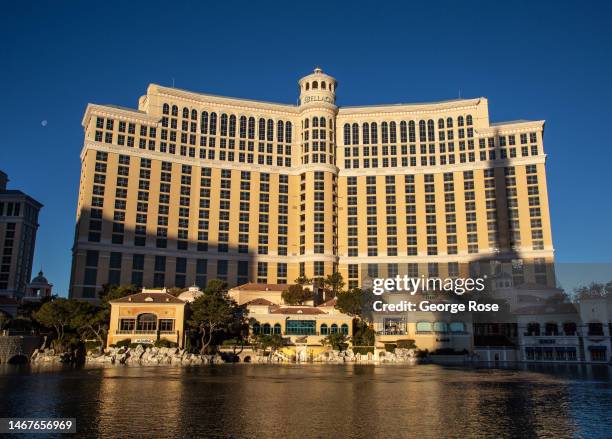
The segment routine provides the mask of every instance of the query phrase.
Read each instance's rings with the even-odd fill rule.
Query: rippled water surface
[[[505,370],[452,368],[433,365],[405,366],[358,366],[318,365],[302,366],[225,365],[214,367],[182,368],[158,367],[125,367],[53,371],[13,366],[0,367],[0,417],[77,417],[78,436],[106,438],[155,438],[159,437],[254,438],[281,437],[362,438],[408,437],[412,438],[525,437],[557,438],[562,437],[612,438],[612,371],[606,366],[563,366]]]

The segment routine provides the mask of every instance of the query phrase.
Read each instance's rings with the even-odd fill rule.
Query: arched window
[[[327,324],[322,324],[320,328],[320,334],[323,335],[328,335],[328,328]]]
[[[284,139],[284,125],[283,121],[279,120],[277,123],[277,142],[278,142],[282,143]]]
[[[466,118],[466,124],[469,126],[473,125],[473,120],[472,115],[467,115]]]
[[[308,92],[309,88],[309,84],[308,81],[305,85],[305,88]]]
[[[400,124],[400,140],[402,143],[406,143],[407,141],[407,125],[406,121],[401,121]]]
[[[229,122],[229,136],[231,137],[235,137],[236,135],[236,116],[234,115],[230,115]]]
[[[270,335],[271,333],[271,325],[267,323],[263,325],[263,334],[266,335]]]
[[[248,138],[250,139],[254,139],[255,137],[255,118],[253,117],[249,117],[248,124]]]
[[[313,117],[312,120],[312,126],[313,128],[318,127],[318,121],[319,121],[317,117]]]
[[[309,128],[309,119],[305,119],[304,122],[304,128],[307,129]]]
[[[462,322],[451,322],[449,326],[450,326],[450,332],[455,333],[464,333],[465,331],[465,324]]]
[[[321,89],[326,89],[326,85],[325,81],[321,81]]]
[[[598,322],[592,322],[588,323],[588,335],[591,336],[603,336],[603,327],[602,323]]]
[[[348,335],[349,331],[349,328],[347,324],[342,324],[341,327],[341,333],[345,335]]]
[[[550,336],[554,336],[558,335],[558,326],[556,322],[547,322],[545,325],[545,335]]]
[[[577,326],[575,322],[567,322],[563,324],[563,329],[565,337],[566,336],[575,336],[576,332]]]
[[[178,116],[178,107],[175,105],[173,105],[172,108],[172,116]]]
[[[427,123],[428,135],[428,141],[435,141],[435,128],[434,121],[430,119]]]
[[[267,141],[273,141],[274,137],[273,138],[274,131],[274,123],[272,119],[268,119],[267,124]]]
[[[146,313],[138,315],[137,319],[136,328],[137,331],[155,331],[157,328],[157,315],[150,313]]]
[[[535,322],[533,322],[527,324],[527,336],[539,336],[540,334],[540,327],[539,323]]]
[[[258,122],[258,139],[261,140],[265,140],[265,126],[266,124],[265,119],[261,118],[260,118]]]
[[[291,143],[292,137],[292,123],[289,121],[286,122],[285,138],[285,142],[287,143]]]
[[[163,105],[163,114],[164,114],[168,115],[170,110],[169,104],[165,103]]]
[[[416,141],[415,122],[411,120],[408,125],[409,127],[409,140],[410,142],[414,142]]]
[[[195,109],[192,109],[191,114],[191,119],[196,120],[197,120],[198,113],[197,112]]]
[[[253,329],[253,334],[257,335],[259,334],[261,329],[259,323],[255,323],[253,326],[252,331]]]
[[[203,134],[207,134],[208,132],[208,112],[204,111],[203,111],[201,115],[202,116],[201,119],[200,123],[201,125],[201,133]]]
[[[421,322],[417,322],[416,329],[417,333],[420,332],[431,332],[432,330],[432,326],[430,322],[422,321]]]
[[[184,107],[182,111],[182,116],[184,119],[189,118],[189,109],[185,107]]]
[[[459,116],[457,119],[458,125],[459,127],[464,126],[464,120],[463,116]]]
[[[441,322],[439,321],[434,323],[433,328],[434,332],[446,333],[447,332],[447,326],[445,322]]]
[[[422,121],[419,121],[419,140],[422,142],[426,142],[426,123],[424,120],[420,120]]]
[[[359,126],[357,123],[353,123],[352,128],[352,144],[355,145],[359,144]]]
[[[273,331],[274,329],[274,334],[280,335],[281,333],[281,325],[278,323],[277,322],[274,326]]]
[[[351,129],[349,124],[347,123],[345,124],[344,125],[344,144],[346,145],[350,145],[350,139]]]
[[[332,324],[330,328],[330,333],[332,333],[333,334],[338,332],[338,328],[337,324]]]
[[[444,119],[442,118],[441,117],[438,121],[438,129],[444,129]]]
[[[386,122],[382,122],[381,127],[381,131],[382,143],[384,144],[388,143],[388,123]]]
[[[246,138],[247,123],[247,119],[246,116],[241,116],[240,119],[240,125],[239,132],[240,138]]]
[[[313,91],[314,89],[318,89],[318,83],[317,81],[313,81],[312,86]]]
[[[319,122],[319,126],[323,128],[327,127],[326,126],[326,121],[324,117],[321,117]]]
[[[389,129],[390,143],[396,143],[397,141],[397,135],[396,122],[392,121],[389,125]]]
[[[372,122],[370,126],[371,132],[371,136],[370,143],[373,144],[377,144],[378,142],[378,135],[377,124],[376,122]]]
[[[217,122],[217,114],[214,112],[213,111],[210,115],[210,130],[209,130],[211,135],[215,135],[216,134]]]
[[[363,144],[367,144],[366,145],[370,143],[370,138],[369,125],[368,123],[364,123],[362,126],[362,138]]]
[[[220,121],[220,135],[225,136],[227,136],[228,126],[228,118],[227,114],[223,113],[221,116]]]
[[[452,128],[453,126],[453,119],[450,117],[448,117],[446,122],[447,128]]]

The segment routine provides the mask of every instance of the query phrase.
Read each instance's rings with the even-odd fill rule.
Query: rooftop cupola
[[[316,67],[312,73],[300,79],[298,83],[300,90],[300,107],[307,107],[323,106],[336,108],[335,101],[335,94],[337,86],[337,82],[335,78],[323,72],[321,68]]]

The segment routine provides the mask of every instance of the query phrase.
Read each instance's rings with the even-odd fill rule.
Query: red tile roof
[[[290,284],[274,284],[252,283],[248,283],[233,288],[237,290],[260,291],[283,291],[289,288]]]
[[[578,313],[576,304],[568,303],[559,303],[555,304],[536,305],[524,307],[514,310],[513,314],[519,315],[562,314],[574,314]]]
[[[272,314],[300,314],[309,315],[326,314],[325,312],[317,308],[313,307],[280,307],[269,312]]]
[[[131,295],[110,301],[112,303],[153,303],[160,304],[164,303],[181,304],[185,305],[185,302],[170,294],[163,292],[148,292],[142,293],[142,292]]]
[[[334,307],[337,303],[337,298],[335,297],[319,305],[319,307]]]
[[[274,304],[270,301],[263,298],[257,298],[246,303],[246,305],[265,305],[269,306]]]
[[[10,297],[4,296],[0,296],[0,305],[18,305],[18,302],[14,299]]]

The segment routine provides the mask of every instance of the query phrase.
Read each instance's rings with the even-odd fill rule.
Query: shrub
[[[374,351],[374,347],[372,346],[353,346],[352,351],[356,354],[358,353],[362,355],[366,355],[369,353],[373,353]]]
[[[118,347],[131,347],[131,340],[130,338],[126,338],[128,339],[121,340],[115,343],[115,346]]]
[[[175,348],[178,346],[177,343],[164,339],[159,339],[161,340],[157,340],[154,344],[155,347],[162,348]]]
[[[402,340],[398,340],[397,342],[397,346],[395,347],[402,349],[412,349],[416,348],[415,341],[411,339],[406,339]]]
[[[101,348],[99,341],[86,341],[84,344],[86,352],[87,351],[100,350]]]
[[[395,349],[396,349],[397,345],[393,343],[384,343],[385,351],[392,353],[394,353]]]

